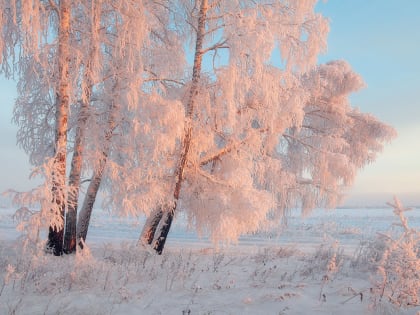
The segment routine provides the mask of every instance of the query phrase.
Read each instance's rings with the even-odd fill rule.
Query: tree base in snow
[[[55,256],[59,256],[63,255],[63,229],[58,230],[55,228],[50,227],[49,230],[48,239],[46,247],[46,252],[54,254]]]

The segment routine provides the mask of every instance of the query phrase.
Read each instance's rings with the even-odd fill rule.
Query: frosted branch
[[[209,47],[205,49],[200,52],[202,54],[206,54],[207,52],[219,49],[227,49],[230,47],[225,45],[227,41],[228,40],[223,40],[223,41],[213,45],[214,46]]]
[[[210,174],[206,172],[199,168],[197,168],[197,170],[198,174],[199,174],[211,182],[220,185],[222,185],[231,189],[233,188],[231,184],[230,184],[226,181],[221,180]]]
[[[174,83],[181,86],[185,85],[185,83],[178,80],[173,79],[161,78],[148,78],[150,79],[146,79],[142,82],[163,82]]]
[[[303,146],[311,149],[320,153],[327,154],[328,154],[328,152],[320,149],[310,144],[305,142],[298,138],[287,134],[283,134],[283,138],[284,137],[289,140],[295,141],[299,143]]]
[[[203,166],[220,158],[225,155],[229,153],[240,145],[244,144],[245,143],[247,139],[241,141],[226,147],[222,149],[215,153],[209,154],[210,155],[206,157],[201,160],[199,164],[201,166]]]

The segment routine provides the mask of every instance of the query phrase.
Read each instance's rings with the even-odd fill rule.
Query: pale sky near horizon
[[[367,166],[358,175],[353,188],[349,192],[348,203],[361,205],[368,203],[384,204],[395,194],[401,197],[403,202],[420,204],[420,32],[420,0],[331,0],[318,2],[316,10],[330,19],[330,33],[328,39],[328,51],[319,58],[320,62],[339,59],[347,60],[356,72],[362,75],[368,87],[351,97],[352,103],[363,112],[368,112],[394,127],[398,133],[398,138],[388,145],[375,163]],[[29,181],[30,167],[24,152],[16,147],[16,126],[11,124],[13,105],[16,94],[15,82],[0,79],[0,193],[9,188],[26,191],[36,185]]]

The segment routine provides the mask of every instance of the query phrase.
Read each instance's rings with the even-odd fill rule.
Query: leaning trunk
[[[92,21],[91,25],[90,42],[88,57],[84,70],[83,85],[82,83],[83,94],[76,132],[74,148],[71,165],[71,169],[69,177],[69,185],[72,189],[68,197],[66,217],[66,225],[64,239],[64,252],[67,254],[74,252],[76,250],[77,228],[77,212],[83,160],[83,142],[87,120],[89,113],[89,104],[91,100],[93,84],[93,75],[92,73],[95,67],[95,61],[97,61],[98,45],[96,37],[100,28],[100,14],[92,7],[91,15]]]
[[[102,179],[103,173],[107,162],[108,156],[110,150],[112,137],[114,130],[116,126],[116,117],[117,107],[114,100],[110,106],[108,120],[103,142],[103,146],[99,160],[99,162],[95,170],[89,185],[88,188],[83,205],[80,212],[77,227],[77,240],[81,248],[83,248],[83,243],[86,239],[91,216],[96,197],[99,190]],[[113,89],[116,90],[117,88],[117,83]]]
[[[59,9],[58,52],[58,68],[59,74],[58,89],[56,95],[56,112],[55,151],[52,187],[52,202],[55,204],[52,210],[52,216],[48,236],[47,247],[51,249],[56,256],[62,255],[63,249],[64,217],[65,210],[66,160],[67,133],[68,123],[69,101],[69,61],[70,63],[69,48],[70,20],[70,2],[67,0],[61,0]]]
[[[83,102],[78,123],[74,148],[71,165],[71,169],[69,177],[69,185],[72,189],[68,196],[65,231],[63,249],[64,253],[69,254],[76,250],[76,232],[77,212],[82,166],[82,160],[83,146],[82,144],[84,136],[84,130],[87,118],[87,104]]]
[[[79,219],[77,225],[77,239],[81,248],[83,248],[83,243],[86,239],[92,211],[100,185],[102,178],[103,171],[106,163],[106,156],[104,161],[103,159],[92,177],[89,185],[87,191],[81,210],[79,214]]]
[[[166,210],[163,217],[156,237],[154,242],[153,247],[158,254],[162,253],[173,219],[176,209],[182,185],[183,175],[189,152],[192,138],[192,124],[193,114],[199,91],[199,84],[201,72],[202,57],[203,53],[202,50],[205,33],[206,16],[208,8],[208,0],[202,0],[199,13],[196,43],[192,79],[192,83],[186,108],[184,136],[182,143],[182,149],[179,161],[175,172],[176,182],[174,192],[174,203],[170,208]]]
[[[176,209],[176,203],[175,203],[172,208],[167,209],[163,214],[159,225],[159,230],[153,246],[153,248],[159,255],[162,254],[171,225],[173,221],[174,214]]]
[[[162,207],[159,206],[159,207],[154,210],[153,211],[147,219],[145,223],[138,242],[138,245],[150,245],[152,242],[154,238],[155,233],[161,219],[162,219],[163,213]]]

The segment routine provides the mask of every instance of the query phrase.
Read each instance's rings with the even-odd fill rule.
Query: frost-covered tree
[[[368,162],[372,161],[384,142],[392,137],[393,130],[368,115],[361,114],[349,106],[347,96],[361,87],[361,81],[344,62],[337,62],[316,66],[317,55],[324,49],[328,26],[326,20],[314,11],[315,1],[219,1],[204,0],[185,3],[181,1],[172,3],[184,20],[179,21],[191,29],[194,59],[188,82],[179,98],[184,104],[183,131],[175,152],[170,155],[171,159],[165,180],[160,179],[159,184],[168,192],[150,215],[142,232],[141,239],[143,243],[152,243],[158,253],[162,252],[174,214],[180,208],[186,212],[190,223],[200,234],[209,233],[214,242],[235,240],[243,233],[256,231],[282,219],[290,207],[299,206],[306,211],[322,205],[334,206],[342,189],[351,183],[358,169]],[[141,199],[141,191],[136,187],[128,190],[129,199]],[[203,69],[203,58],[210,54],[211,65]]]
[[[72,66],[70,46],[71,12],[72,7],[70,1],[63,0],[58,3],[39,1],[30,2],[26,1],[5,1],[1,3],[2,15],[2,42],[4,59],[2,61],[8,71],[8,64],[12,64],[11,70],[20,76],[18,91],[19,97],[15,110],[15,120],[22,125],[18,137],[18,141],[30,154],[31,160],[38,162],[48,157],[53,162],[44,164],[50,166],[48,171],[50,180],[49,187],[50,208],[43,210],[49,212],[49,223],[48,246],[52,248],[55,255],[61,255],[64,229],[64,215],[67,191],[66,182],[67,146],[67,135],[70,103],[72,98],[71,79]],[[54,134],[46,143],[44,134]],[[23,121],[30,115],[28,123]],[[48,150],[42,151],[47,146]],[[34,126],[29,125],[34,122]],[[16,60],[17,65],[13,64]]]
[[[5,72],[18,74],[18,99],[15,107],[14,118],[19,127],[18,142],[29,155],[31,163],[44,171],[45,184],[34,192],[31,200],[42,204],[40,216],[50,222],[49,245],[56,255],[73,252],[76,245],[76,221],[80,186],[82,175],[94,174],[91,183],[98,182],[97,170],[104,167],[104,158],[108,153],[115,122],[103,123],[113,120],[120,102],[125,101],[126,107],[135,107],[141,73],[141,47],[146,31],[141,3],[122,1],[79,1],[37,1],[28,8],[26,2],[14,1],[0,3],[5,12],[2,26],[3,68]],[[73,151],[70,170],[66,172],[66,156]],[[87,194],[85,204],[93,204],[92,194]],[[8,66],[14,63],[16,58],[18,67],[10,70]],[[115,87],[115,82],[128,82]],[[20,51],[15,58],[14,51]],[[50,158],[57,162],[50,164]],[[120,121],[125,112],[118,117]],[[52,215],[47,209],[51,207]],[[66,215],[64,228],[64,211]]]
[[[146,214],[148,218],[141,236],[142,242],[152,244],[158,254],[162,252],[174,215],[179,211],[185,212],[192,227],[202,234],[210,234],[213,241],[236,241],[241,234],[258,230],[279,222],[290,207],[299,206],[306,212],[319,205],[334,206],[343,188],[350,185],[358,169],[375,158],[383,143],[393,135],[393,130],[370,116],[351,108],[347,96],[362,86],[361,80],[345,62],[333,62],[323,65],[316,65],[317,55],[326,48],[327,21],[314,11],[315,0],[232,0],[96,1],[78,0],[70,3],[68,39],[60,37],[60,24],[66,17],[59,12],[65,1],[39,1],[23,12],[26,2],[1,2],[4,9],[1,45],[3,60],[13,60],[16,44],[24,52],[18,55],[19,95],[14,117],[20,126],[18,141],[30,156],[32,163],[43,168],[47,184],[38,196],[43,200],[45,217],[63,227],[63,209],[59,207],[56,216],[48,215],[54,201],[55,183],[61,183],[63,200],[67,201],[64,252],[73,252],[77,238],[85,240],[93,205],[100,187],[106,191],[105,206],[123,214]],[[68,181],[57,180],[53,165],[57,145],[56,126],[60,95],[60,63],[66,60],[69,109],[66,152],[73,152]],[[91,177],[76,229],[76,217],[82,176]],[[66,43],[68,59],[61,57],[60,43]],[[2,63],[4,73],[13,73],[10,62]],[[25,36],[32,21],[37,28]],[[193,59],[189,65],[185,61],[190,55]]]
[[[170,228],[180,195],[181,191],[181,187],[183,180],[184,172],[192,144],[193,126],[193,117],[198,99],[200,84],[202,64],[204,38],[205,40],[207,13],[209,9],[207,0],[202,0],[199,7],[196,29],[195,47],[191,83],[186,99],[184,125],[184,132],[181,141],[180,153],[174,170],[175,182],[173,197],[173,205],[166,209],[159,211],[157,216],[161,217],[160,230],[159,234],[154,245],[155,250],[159,253],[161,253],[168,233]]]
[[[57,9],[58,21],[58,31],[57,40],[58,48],[57,53],[58,75],[58,87],[56,88],[55,103],[55,153],[52,173],[53,173],[52,191],[53,201],[57,204],[58,210],[52,210],[56,212],[54,217],[59,217],[60,221],[56,224],[50,224],[48,238],[48,246],[52,248],[55,255],[60,255],[62,251],[64,232],[64,218],[66,202],[66,180],[67,158],[67,139],[68,119],[70,103],[70,34],[71,12],[70,0],[61,0]]]
[[[108,200],[117,200],[112,196],[117,195],[125,198],[127,186],[132,185],[129,179],[140,181],[130,171],[134,165],[142,165],[147,163],[143,152],[144,148],[135,146],[136,141],[145,144],[148,140],[147,131],[140,126],[146,122],[150,126],[150,120],[155,121],[163,117],[162,106],[164,91],[174,86],[180,86],[183,82],[171,79],[172,75],[177,78],[181,77],[184,62],[183,56],[173,57],[175,52],[182,50],[182,43],[174,31],[168,28],[170,11],[168,7],[158,2],[150,1],[138,2],[135,6],[125,6],[125,10],[121,11],[117,10],[107,17],[108,29],[103,47],[105,52],[104,65],[104,82],[97,89],[94,103],[99,103],[106,108],[106,118],[100,123],[96,122],[101,133],[89,136],[96,161],[94,165],[91,178],[79,216],[77,228],[77,237],[81,240],[86,240],[90,218],[97,194],[101,186],[107,192]],[[113,204],[118,210],[129,211],[125,202],[121,210],[121,205]],[[171,60],[172,64],[166,64],[164,60]],[[158,144],[158,136],[155,136],[155,144]],[[156,130],[160,130],[158,126],[152,125]],[[173,103],[167,102],[165,106],[169,106]],[[112,204],[106,201],[105,206]],[[116,13],[120,18],[115,18]]]

